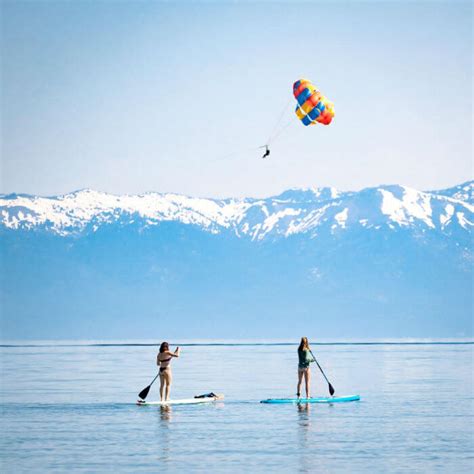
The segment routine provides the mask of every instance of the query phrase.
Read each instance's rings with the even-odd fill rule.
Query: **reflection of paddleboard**
[[[157,401],[148,402],[139,400],[135,403],[140,406],[148,406],[157,405],[159,406],[178,405],[194,404],[207,403],[225,399],[224,398],[224,395],[217,395],[212,397],[207,397],[184,399],[179,400]]]
[[[310,399],[300,398],[292,398],[272,399],[262,400],[261,403],[277,404],[290,403],[298,404],[299,403],[329,403],[348,402],[361,400],[359,395],[351,395],[349,396],[322,397],[308,398]]]

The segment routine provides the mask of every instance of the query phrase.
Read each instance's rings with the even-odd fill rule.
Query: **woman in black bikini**
[[[179,357],[180,349],[181,348],[177,347],[174,352],[170,352],[169,348],[169,344],[167,342],[163,342],[160,347],[160,351],[157,357],[157,365],[161,368],[159,369],[160,381],[160,397],[161,401],[165,400],[169,400],[169,396],[170,388],[172,381],[172,376],[170,362],[173,357]],[[165,397],[163,400],[163,391],[165,388]]]

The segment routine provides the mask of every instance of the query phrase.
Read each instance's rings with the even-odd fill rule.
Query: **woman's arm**
[[[180,351],[180,349],[181,348],[177,347],[174,352],[168,351],[167,350],[166,354],[172,357],[179,357]]]

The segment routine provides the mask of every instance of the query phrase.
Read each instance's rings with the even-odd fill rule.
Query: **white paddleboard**
[[[195,398],[176,400],[158,401],[150,401],[150,402],[139,400],[136,403],[137,405],[142,406],[159,406],[178,405],[197,404],[213,402],[225,399],[224,398],[224,395],[216,395],[215,397],[211,397]]]

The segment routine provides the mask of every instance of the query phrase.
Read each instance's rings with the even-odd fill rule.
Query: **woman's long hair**
[[[301,340],[298,350],[300,351],[305,350],[310,350],[309,342],[308,341],[307,337],[302,337]]]
[[[169,350],[169,346],[168,342],[162,342],[162,344],[160,346],[160,353],[162,353]]]

